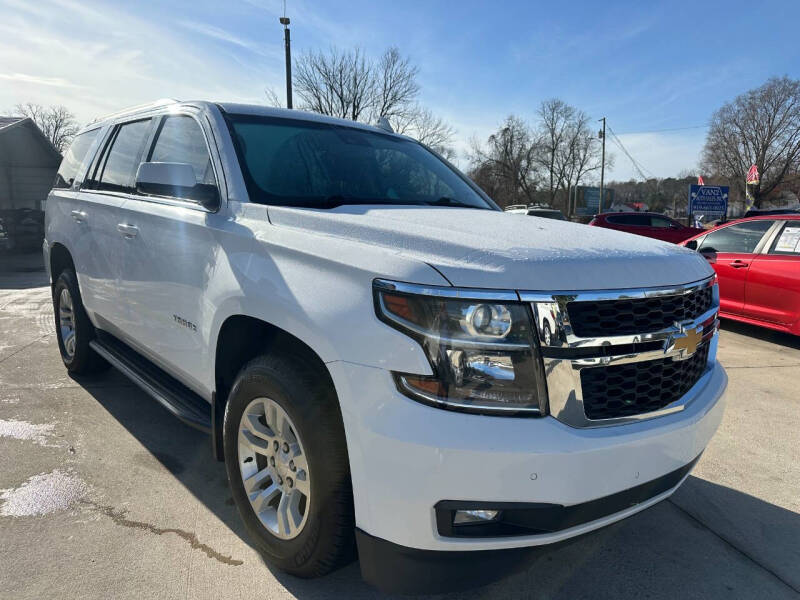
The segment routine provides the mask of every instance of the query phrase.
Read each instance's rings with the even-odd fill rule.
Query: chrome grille
[[[687,294],[634,299],[625,299],[589,302],[571,302],[566,306],[574,335],[581,337],[591,337],[645,333],[660,330],[677,322],[696,319],[710,308],[712,301],[712,288],[706,287]]]
[[[718,289],[710,278],[699,282],[667,288],[563,292],[519,292],[521,299],[530,303],[536,325],[547,382],[550,415],[573,427],[599,427],[655,417],[683,410],[693,399],[692,387],[707,375],[716,359],[719,300]]]

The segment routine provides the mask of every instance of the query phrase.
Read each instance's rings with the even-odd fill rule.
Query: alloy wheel
[[[62,343],[65,352],[68,358],[72,358],[75,354],[76,342],[76,337],[74,307],[70,292],[67,288],[63,288],[60,293],[59,300],[59,324]]]
[[[238,442],[238,459],[242,480],[250,505],[264,527],[278,538],[287,540],[299,536],[307,521],[311,501],[310,476],[305,452],[297,429],[285,410],[274,400],[267,398],[257,398],[250,402],[244,411],[240,420]]]

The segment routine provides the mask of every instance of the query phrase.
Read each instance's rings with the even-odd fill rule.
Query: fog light
[[[499,516],[499,511],[495,510],[456,510],[452,524],[457,525],[477,523],[494,521]]]

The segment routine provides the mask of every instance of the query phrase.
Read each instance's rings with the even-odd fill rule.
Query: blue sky
[[[421,101],[452,124],[457,133],[456,147],[463,153],[473,137],[484,139],[510,112],[531,119],[543,98],[559,97],[597,118],[604,116],[634,157],[656,176],[669,176],[696,166],[705,135],[705,129],[659,130],[703,125],[720,104],[778,74],[800,78],[800,41],[797,34],[800,2],[559,2],[396,2],[287,0],[287,13],[292,20],[293,52],[358,45],[374,56],[393,44],[420,66]],[[283,32],[277,20],[284,8],[281,0],[95,2],[91,0],[0,0],[0,114],[18,102],[64,103],[84,121],[127,106],[163,97],[194,98],[262,102],[266,86],[283,93]],[[624,180],[636,176],[630,162],[610,143],[617,162],[610,177]]]

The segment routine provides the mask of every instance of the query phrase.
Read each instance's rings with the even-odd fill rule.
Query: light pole
[[[285,49],[286,73],[286,94],[287,108],[292,110],[292,94],[291,71],[291,60],[290,37],[290,31],[289,26],[291,20],[287,17],[284,16],[279,18],[280,23],[284,26]]]
[[[602,141],[601,162],[601,170],[600,193],[598,212],[598,214],[602,213],[604,194],[604,172],[605,160],[606,118],[604,117],[598,121],[602,121],[603,125],[598,135]]]

